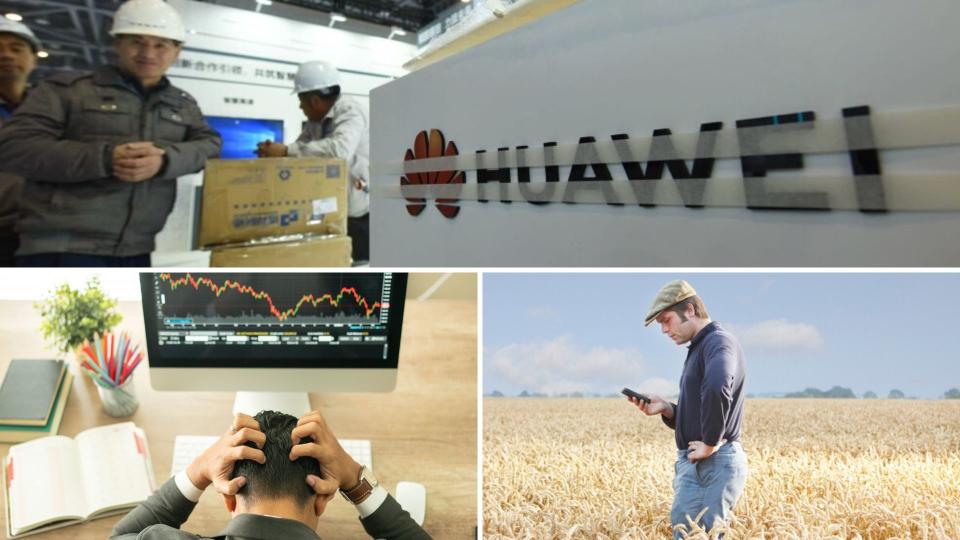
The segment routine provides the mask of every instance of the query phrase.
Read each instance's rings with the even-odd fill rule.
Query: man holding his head
[[[231,429],[179,474],[169,480],[143,503],[128,514],[113,529],[111,538],[115,540],[195,540],[204,538],[178,529],[189,517],[204,489],[212,484],[221,495],[233,519],[215,538],[234,539],[262,539],[317,540],[316,526],[329,501],[339,492],[356,506],[363,527],[371,537],[401,540],[421,540],[431,538],[377,482],[371,472],[354,461],[343,449],[319,413],[314,411],[298,419],[286,414],[264,411],[253,417],[238,413]]]
[[[40,42],[29,28],[24,24],[5,18],[0,18],[0,129],[26,98],[28,87],[28,78],[35,68],[37,55],[40,49]],[[18,214],[20,194],[23,181],[21,177],[0,172],[0,266],[14,266],[14,255],[19,244],[15,226]]]
[[[18,266],[149,266],[155,235],[162,229],[175,201],[177,176],[200,171],[208,158],[218,156],[222,138],[205,123],[198,105],[189,94],[173,86],[164,75],[179,55],[187,32],[176,11],[162,0],[128,0],[116,12],[111,30],[118,59],[117,66],[103,66],[91,73],[66,73],[54,75],[37,86],[0,133],[0,169],[25,177],[18,227],[21,242],[16,258]]]
[[[678,402],[674,404],[653,395],[649,404],[632,397],[627,398],[646,415],[660,415],[663,422],[674,430],[678,452],[673,485],[675,494],[671,512],[671,522],[675,538],[681,538],[680,525],[687,527],[703,512],[697,524],[707,530],[724,524],[732,515],[732,510],[743,491],[748,472],[746,456],[740,443],[744,401],[745,362],[741,348],[736,338],[711,319],[703,302],[690,284],[681,279],[667,284],[659,291],[645,319],[645,327],[655,321],[660,324],[661,331],[678,345],[690,343],[681,378]]]
[[[297,140],[289,145],[273,141],[263,141],[258,144],[257,153],[258,157],[336,157],[347,161],[349,181],[348,192],[348,233],[352,240],[353,258],[356,262],[369,260],[369,115],[365,106],[350,97],[341,95],[341,77],[338,68],[327,61],[309,61],[300,65],[295,80],[295,91],[298,95],[300,107],[308,121]]]

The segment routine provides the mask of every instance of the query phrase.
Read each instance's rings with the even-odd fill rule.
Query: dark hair
[[[298,95],[306,99],[315,96],[327,101],[336,101],[340,95],[341,89],[339,85],[335,85],[323,89],[313,90],[299,93]]]
[[[263,450],[266,460],[264,464],[249,460],[236,461],[232,477],[246,476],[246,483],[237,494],[254,500],[263,499],[291,499],[302,505],[306,504],[315,494],[306,481],[307,474],[321,475],[320,463],[314,458],[302,457],[294,461],[289,460],[289,456],[292,446],[291,433],[298,420],[290,415],[272,411],[262,411],[254,416],[266,438]],[[301,439],[302,444],[310,439]],[[253,442],[246,444],[253,447]]]
[[[709,319],[709,314],[703,302],[699,296],[692,296],[673,305],[668,308],[667,309],[678,314],[683,322],[687,321],[685,313],[687,305],[692,305],[696,316],[702,319]]]

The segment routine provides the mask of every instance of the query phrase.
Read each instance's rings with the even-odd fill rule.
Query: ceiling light
[[[23,20],[23,18],[20,14],[11,12],[5,14],[5,17],[10,20],[14,21],[19,22]]]
[[[45,58],[49,57],[49,53],[46,51],[42,50],[38,52],[37,55],[40,58]]]
[[[333,27],[337,23],[339,23],[347,21],[347,17],[339,13],[331,12],[330,15],[330,21],[327,27]]]

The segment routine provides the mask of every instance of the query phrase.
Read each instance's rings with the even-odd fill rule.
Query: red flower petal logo
[[[459,154],[456,144],[452,141],[446,144],[444,136],[439,129],[431,129],[429,133],[425,131],[419,132],[414,142],[414,148],[406,150],[404,161],[451,156],[455,156]],[[442,184],[465,184],[465,172],[452,170],[417,173],[408,173],[401,177],[401,185]],[[452,219],[458,214],[460,207],[456,204],[460,199],[442,198],[436,200],[436,206],[443,216]],[[419,215],[426,206],[426,200],[422,198],[415,198],[407,197],[408,204],[406,207],[409,214],[413,216]]]

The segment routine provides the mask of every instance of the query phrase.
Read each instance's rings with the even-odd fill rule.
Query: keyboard
[[[220,438],[216,436],[197,436],[180,435],[176,436],[170,477],[183,470],[199,455]],[[370,440],[362,439],[340,439],[339,442],[344,449],[354,460],[372,470],[372,453]]]

